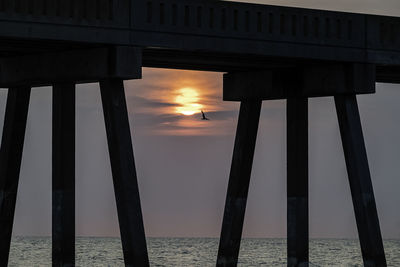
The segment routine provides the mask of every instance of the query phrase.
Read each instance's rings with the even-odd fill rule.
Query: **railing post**
[[[65,84],[55,84],[53,87],[53,92],[52,155],[52,266],[75,266],[75,83],[67,83]]]
[[[31,89],[28,85],[23,87],[9,88],[8,92],[4,123],[0,152],[0,266],[7,266],[8,262],[14,218],[20,171],[24,142],[27,118]]]
[[[236,266],[238,261],[244,219],[251,173],[258,129],[262,100],[243,100],[241,104],[233,155],[225,206],[224,216],[223,221],[218,253],[217,266]]]
[[[135,165],[126,102],[123,81],[119,79],[100,81],[101,94],[107,135],[114,186],[119,221],[125,264],[127,266],[131,266],[140,267],[149,265],[143,221]]]
[[[365,266],[386,266],[386,262],[379,222],[375,201],[366,151],[356,96],[354,95],[347,95],[343,96],[335,96],[335,101],[343,147],[347,168],[348,176],[358,231],[362,254]]]
[[[289,98],[287,101],[287,240],[288,266],[308,266],[309,260],[309,245],[308,204],[308,98]]]

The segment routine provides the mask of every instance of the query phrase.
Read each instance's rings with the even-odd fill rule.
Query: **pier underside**
[[[238,54],[203,52],[201,51],[186,51],[157,48],[146,48],[122,46],[118,46],[119,51],[122,49],[134,51],[140,54],[140,62],[142,67],[165,68],[220,72],[226,73],[239,72],[249,72],[267,70],[290,70],[302,68],[309,66],[342,65],[349,65],[349,62],[331,61],[312,60],[304,58],[284,58],[263,56],[248,54]],[[0,73],[0,87],[7,87],[11,85],[9,82],[10,78],[4,75],[9,75],[10,69],[18,66],[18,72],[23,71],[26,73],[32,72],[34,67],[31,62],[38,64],[37,59],[47,65],[49,70],[55,69],[43,60],[52,61],[52,57],[67,57],[70,55],[77,55],[68,60],[64,58],[67,64],[72,65],[79,61],[92,60],[88,57],[96,57],[100,58],[105,56],[105,53],[101,54],[97,51],[108,51],[115,50],[115,47],[102,44],[95,45],[91,44],[56,42],[37,41],[14,39],[0,40],[0,65],[2,69]],[[400,83],[400,65],[374,65],[376,82],[387,83]],[[90,68],[74,71],[82,73],[82,78],[76,77],[72,80],[78,83],[84,82],[97,81],[96,77],[84,77]],[[129,69],[129,65],[126,65],[126,71],[132,73],[137,72],[137,67],[133,66]],[[50,77],[43,79],[41,83],[37,82],[38,85],[46,85],[45,81],[53,79]],[[18,80],[23,80],[27,77],[20,76]],[[129,74],[124,79],[131,79]]]

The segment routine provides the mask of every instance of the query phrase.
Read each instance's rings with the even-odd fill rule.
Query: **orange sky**
[[[238,103],[226,102],[222,102],[222,73],[174,70],[144,68],[142,80],[127,81],[126,88],[127,97],[134,103],[130,108],[130,112],[135,113],[134,117],[138,117],[138,122],[141,126],[141,130],[146,134],[161,135],[222,135],[231,134],[235,127],[234,123],[236,116],[238,107]],[[206,121],[201,120],[201,115],[200,110],[204,111],[210,120]],[[146,119],[148,123],[141,124],[141,118]]]

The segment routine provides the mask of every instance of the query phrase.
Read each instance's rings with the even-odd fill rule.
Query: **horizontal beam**
[[[0,87],[6,87],[26,85],[35,86],[45,86],[57,83],[73,82],[78,83],[96,82],[100,80],[115,78],[126,80],[141,78],[142,56],[142,52],[140,48],[122,46],[110,47],[95,48],[40,54],[19,56],[0,59]]]
[[[317,64],[314,60],[300,60],[292,58],[279,58],[267,57],[244,54],[218,53],[199,51],[185,51],[166,49],[145,48],[143,51],[143,67],[162,68],[208,71],[219,72],[233,72],[254,71],[273,68],[294,67],[299,64]],[[378,65],[376,69],[376,82],[389,83],[400,83],[400,66],[382,65]]]
[[[254,99],[270,100],[273,99],[284,99],[294,97],[315,97],[339,95],[354,94],[366,94],[375,93],[376,70],[375,65],[367,64],[320,64],[316,65],[301,65],[296,67],[286,68],[275,68],[271,70],[256,71],[250,72],[239,72],[224,74],[223,97],[225,101],[240,101]]]
[[[377,82],[388,83],[393,83],[400,84],[400,66],[378,66],[377,69]]]

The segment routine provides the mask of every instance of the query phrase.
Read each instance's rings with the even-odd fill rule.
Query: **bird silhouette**
[[[210,120],[204,115],[206,114],[202,111],[204,110],[201,110],[202,116],[202,120]]]

